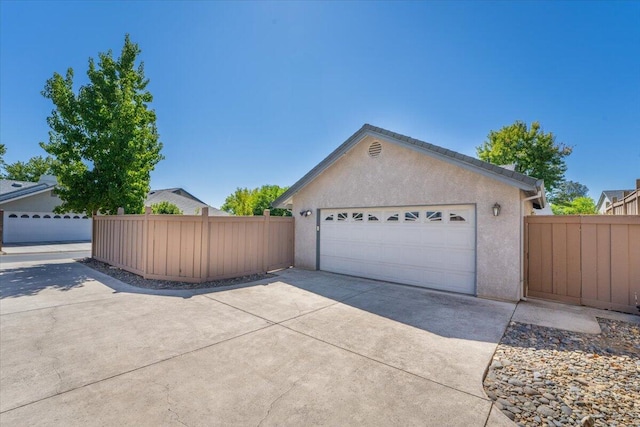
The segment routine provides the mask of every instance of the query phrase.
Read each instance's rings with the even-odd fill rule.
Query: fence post
[[[147,278],[148,269],[149,243],[148,241],[149,237],[149,216],[152,210],[150,206],[146,206],[145,211],[143,223],[143,243],[142,252],[143,252],[142,256],[143,262],[143,278]]]
[[[123,207],[119,207],[117,210],[117,215],[124,215],[124,209]]]
[[[96,237],[97,233],[96,228],[96,221],[97,211],[92,211],[91,222],[92,220],[92,229],[91,234],[92,232],[91,243],[91,257],[95,259],[96,253],[96,244],[97,246]]]
[[[264,239],[263,246],[263,271],[267,273],[269,266],[269,247],[270,225],[270,210],[266,209],[263,212],[264,220],[263,241]]]
[[[203,207],[201,211],[202,228],[201,229],[201,254],[200,277],[200,283],[204,282],[208,279],[209,275],[209,220],[208,207]]]
[[[2,251],[3,239],[4,216],[4,212],[1,208],[0,211],[0,252]]]

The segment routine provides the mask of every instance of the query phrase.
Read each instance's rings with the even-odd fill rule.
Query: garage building
[[[275,201],[272,206],[290,208],[296,217],[295,234],[295,265],[299,268],[321,270],[491,298],[515,301],[522,296],[522,265],[523,217],[545,206],[543,181],[441,147],[366,124]]]

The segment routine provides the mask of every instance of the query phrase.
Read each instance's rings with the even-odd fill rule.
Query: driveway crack
[[[260,427],[269,416],[272,410],[278,401],[279,401],[286,395],[292,391],[303,378],[302,377],[297,380],[285,391],[272,401],[265,415],[260,421],[256,427]]]

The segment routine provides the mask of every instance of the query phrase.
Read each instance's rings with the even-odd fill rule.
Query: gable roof
[[[55,187],[55,184],[43,182],[36,183],[32,182],[12,180],[6,180],[2,179],[0,182],[0,203],[3,203],[42,193],[42,192],[47,191]]]
[[[172,188],[167,189],[153,190],[149,192],[145,201],[145,206],[149,206],[164,201],[166,201],[175,205],[186,215],[193,215],[204,207],[209,207],[209,216],[226,216],[230,214],[208,205],[185,190],[181,188]]]
[[[601,210],[600,209],[605,201],[605,199],[612,203],[614,197],[619,200],[623,199],[626,193],[630,193],[635,190],[603,190],[597,204],[597,210]]]
[[[366,124],[355,133],[272,203],[272,207],[284,207],[290,200],[292,196],[302,189],[328,168],[365,137],[371,136],[380,140],[404,146],[437,159],[441,160],[486,176],[516,187],[532,195],[541,194],[538,203],[540,207],[544,207],[546,201],[544,193],[544,184],[542,180],[525,175],[448,149],[368,124]]]

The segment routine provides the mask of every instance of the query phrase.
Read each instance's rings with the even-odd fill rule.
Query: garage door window
[[[354,212],[352,215],[352,220],[356,222],[363,221],[363,213],[359,212]]]
[[[399,220],[399,215],[400,214],[396,213],[388,216],[386,220],[388,222],[398,222]]]
[[[429,222],[437,222],[442,221],[442,212],[440,211],[427,211],[426,214],[426,220]]]
[[[347,221],[348,217],[348,213],[346,212],[341,212],[337,214],[337,220],[340,221]]]
[[[413,211],[409,212],[405,212],[405,217],[404,215],[405,221],[406,222],[415,222],[419,221],[419,212],[417,211]]]
[[[449,221],[452,222],[466,222],[466,219],[462,216],[461,215],[454,212],[450,212],[449,217]]]
[[[377,218],[377,213],[376,215],[372,214],[368,214],[368,222],[378,222],[379,220],[378,216]]]
[[[325,216],[325,221],[333,221],[334,219],[334,214],[332,214],[328,215],[326,218]]]

